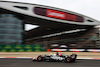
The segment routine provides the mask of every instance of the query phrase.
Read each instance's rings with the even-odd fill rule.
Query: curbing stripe
[[[100,60],[100,58],[94,58],[92,59],[99,60]]]
[[[79,59],[90,60],[100,60],[100,58],[76,58]]]
[[[1,58],[6,58],[4,57],[0,57]]]
[[[15,57],[4,57],[7,58],[17,58]]]
[[[25,59],[29,59],[34,57],[15,57],[18,58],[23,59],[21,58]]]
[[[92,58],[76,58],[79,59],[94,59]]]

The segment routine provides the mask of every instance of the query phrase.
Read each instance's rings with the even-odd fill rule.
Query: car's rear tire
[[[72,54],[70,57],[72,58],[72,62],[76,62],[75,61],[77,57],[77,55],[76,54]]]
[[[43,61],[43,57],[41,55],[37,57],[37,61]]]
[[[65,57],[65,62],[70,63],[71,63],[72,60],[71,57],[67,57],[66,59]]]

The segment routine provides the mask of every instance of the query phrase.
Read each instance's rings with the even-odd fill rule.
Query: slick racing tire
[[[70,63],[71,63],[72,60],[71,57],[67,57],[66,59],[65,57],[65,62]]]
[[[72,62],[76,62],[75,61],[77,57],[77,55],[76,54],[72,54],[70,57],[72,58]]]
[[[43,57],[41,55],[37,57],[37,61],[43,61]]]

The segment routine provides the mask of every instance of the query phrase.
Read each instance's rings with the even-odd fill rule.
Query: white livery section
[[[58,56],[52,56],[51,58],[55,60],[61,60],[59,61],[66,59]]]
[[[70,11],[66,10],[53,7],[46,6],[35,4],[22,3],[16,2],[5,2],[7,1],[3,2],[5,1],[0,1],[0,8],[15,12],[26,15],[39,18],[49,20],[58,22],[71,24],[84,25],[90,25],[94,26],[95,25],[99,25],[100,23],[100,22],[96,20],[91,18],[77,13]]]

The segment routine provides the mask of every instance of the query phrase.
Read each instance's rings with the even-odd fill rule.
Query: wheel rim
[[[67,63],[70,63],[71,62],[71,58],[69,57],[67,57],[66,60]]]
[[[39,57],[38,59],[40,62],[41,58],[41,57]]]
[[[70,58],[67,58],[68,63],[70,60]]]

